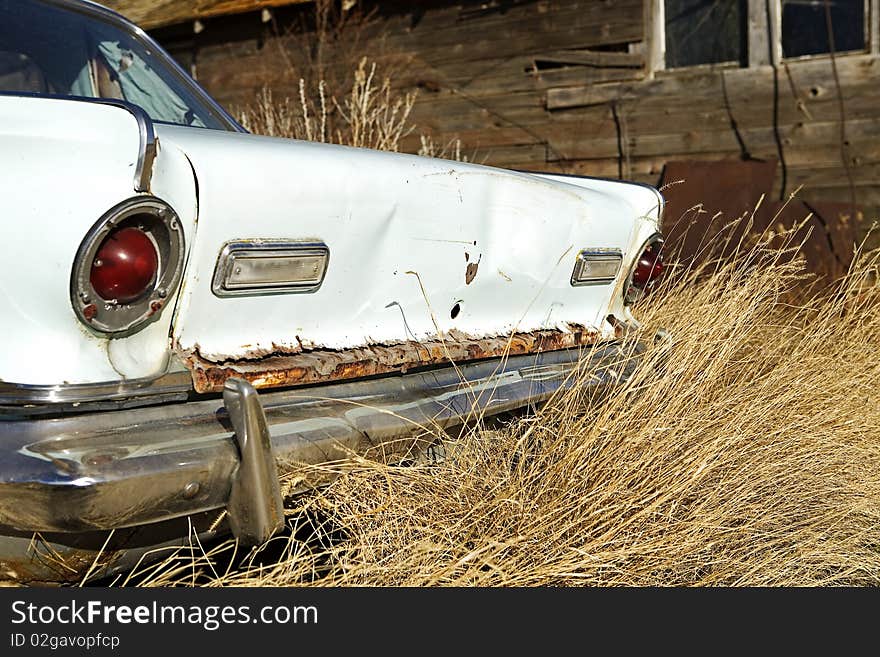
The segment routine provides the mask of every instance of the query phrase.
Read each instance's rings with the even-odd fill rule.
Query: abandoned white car
[[[624,377],[633,359],[611,371],[627,352],[625,336],[637,325],[628,306],[660,273],[662,196],[652,187],[615,181],[519,172],[450,161],[248,134],[143,32],[116,14],[86,0],[0,0],[0,190],[7,220],[0,261],[0,331],[5,337],[0,359],[0,578],[34,583],[77,580],[87,568],[108,574],[129,566],[149,548],[187,540],[190,532],[230,532],[251,546],[267,540],[283,523],[279,476],[298,469],[303,473],[291,494],[318,484],[308,467],[359,453],[390,460],[408,455],[420,427],[456,427],[478,411],[489,415],[540,403],[560,387],[586,352],[599,382]]]

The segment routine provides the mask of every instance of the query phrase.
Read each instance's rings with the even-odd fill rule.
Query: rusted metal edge
[[[443,338],[422,342],[410,341],[393,344],[378,344],[343,350],[315,348],[300,348],[260,355],[219,362],[203,357],[197,349],[180,352],[180,357],[190,370],[195,390],[200,393],[221,392],[227,379],[233,377],[244,378],[256,388],[274,388],[352,379],[397,372],[405,373],[410,369],[453,362],[460,363],[484,359],[560,350],[593,345],[602,337],[599,331],[569,322],[567,331],[553,329],[514,333],[510,335],[478,338],[452,331]],[[620,323],[615,326],[615,337],[621,338],[626,328]]]

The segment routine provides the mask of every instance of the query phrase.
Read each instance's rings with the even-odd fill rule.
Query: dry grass
[[[295,102],[288,98],[276,101],[270,89],[264,87],[258,95],[256,103],[244,109],[240,115],[241,124],[250,131],[258,134],[340,144],[395,152],[399,150],[400,141],[415,128],[407,122],[415,100],[415,93],[399,95],[392,93],[390,79],[386,77],[379,81],[376,76],[376,63],[369,64],[364,57],[355,69],[350,89],[342,101],[328,94],[327,86],[322,79],[313,92],[307,90],[305,80],[299,79],[299,95]]]
[[[355,69],[342,101],[329,91],[330,86],[322,79],[310,90],[304,77],[298,80],[298,94],[295,100],[288,97],[277,99],[270,88],[264,86],[257,95],[255,102],[239,112],[239,120],[246,129],[256,134],[338,144],[396,152],[400,151],[401,141],[416,129],[409,119],[416,97],[416,92],[395,93],[389,76],[377,77],[377,63],[362,58]],[[421,134],[417,155],[461,161],[471,161],[476,154],[467,155],[462,152],[460,139],[453,139],[445,144],[438,144],[428,135]]]
[[[880,288],[876,284],[878,253],[860,254],[848,276],[832,285],[808,279],[798,256],[797,232],[761,237],[725,250],[725,259],[671,272],[660,289],[637,307],[647,341],[657,328],[667,327],[674,339],[657,344],[635,377],[606,396],[588,399],[581,388],[559,395],[536,413],[499,427],[479,425],[458,438],[445,437],[445,461],[397,468],[359,460],[339,466],[346,473],[327,488],[292,501],[287,513],[293,536],[277,537],[256,554],[240,554],[231,540],[204,550],[198,543],[124,581],[152,585],[508,585],[880,585]],[[298,100],[277,102],[267,91],[242,119],[248,127],[262,133],[398,150],[414,98],[395,96],[386,78],[378,82],[374,66],[361,59],[349,91],[339,103],[321,82],[311,96],[302,80]],[[456,155],[455,143],[439,149],[427,138],[422,141],[425,154]],[[740,233],[731,225],[724,235],[706,236],[708,246]]]
[[[324,490],[297,500],[288,513],[299,539],[276,538],[272,557],[249,556],[250,567],[229,568],[232,542],[217,546],[207,555],[197,547],[149,571],[144,584],[269,585],[600,585],[875,585],[880,583],[880,358],[880,289],[876,286],[877,254],[862,254],[846,279],[823,288],[804,280],[800,261],[790,258],[797,245],[788,237],[767,237],[728,260],[670,274],[661,290],[638,308],[647,337],[659,326],[668,328],[674,340],[658,344],[634,378],[608,396],[586,403],[577,390],[560,395],[535,414],[498,428],[479,427],[446,445],[447,458],[439,463],[401,468],[353,461],[346,474]]]

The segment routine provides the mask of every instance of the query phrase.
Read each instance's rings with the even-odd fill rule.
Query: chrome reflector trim
[[[213,278],[212,291],[217,297],[244,296],[295,293],[309,293],[317,291],[323,282],[329,262],[329,249],[323,242],[309,241],[269,240],[239,240],[226,243],[220,253]]]
[[[622,252],[617,249],[605,249],[598,248],[582,250],[577,256],[571,278],[571,286],[599,285],[608,284],[615,280],[622,264]]]
[[[0,422],[4,416],[33,416],[51,414],[80,413],[104,410],[116,410],[175,401],[186,401],[192,389],[192,379],[189,371],[178,371],[155,377],[77,384],[61,383],[53,385],[37,385],[8,382],[0,382]]]

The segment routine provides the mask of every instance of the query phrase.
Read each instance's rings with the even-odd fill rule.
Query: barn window
[[[826,0],[795,0],[782,0],[782,52],[784,57],[794,57],[827,53],[831,52],[831,43],[829,39],[829,18],[835,52],[860,51],[865,50],[866,46],[865,30],[867,9],[865,0]]]
[[[747,56],[746,47],[747,35],[746,22],[748,15],[747,0],[664,0],[665,54],[665,67],[670,68],[731,62],[744,64]]]

